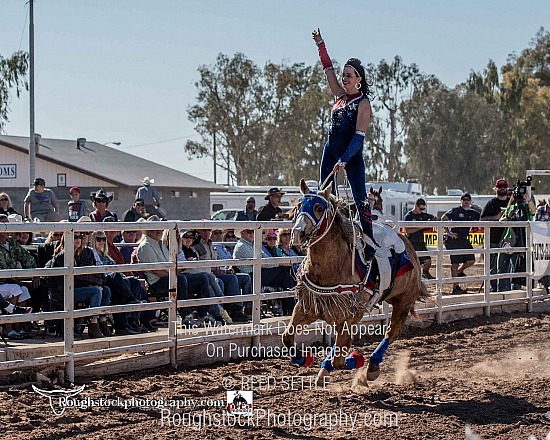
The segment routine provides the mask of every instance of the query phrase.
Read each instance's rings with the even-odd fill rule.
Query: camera
[[[527,192],[527,187],[531,186],[532,177],[528,175],[526,181],[520,181],[518,178],[516,185],[513,190],[513,194],[515,198],[516,202],[520,203],[524,201],[524,196]]]

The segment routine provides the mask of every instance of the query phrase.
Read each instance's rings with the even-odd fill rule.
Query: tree
[[[297,184],[302,177],[316,179],[319,173],[319,168],[323,145],[327,137],[330,120],[330,108],[327,102],[329,94],[325,76],[320,66],[306,66],[302,63],[296,64],[290,66],[285,64],[277,65],[269,63],[264,70],[267,92],[271,103],[269,120],[266,128],[267,132],[265,150],[275,153],[273,159],[278,167],[278,175],[281,183]]]
[[[550,124],[548,115],[550,114],[550,33],[541,28],[531,42],[528,48],[523,50],[519,56],[514,54],[510,55],[507,63],[502,69],[503,74],[501,108],[508,116],[510,129],[513,142],[508,159],[508,165],[511,175],[523,178],[527,169],[532,168],[548,167],[544,161],[550,152]],[[550,191],[550,183],[545,182],[536,182],[538,191]]]
[[[22,88],[28,90],[28,85],[25,78],[28,68],[28,56],[27,52],[17,51],[9,58],[5,59],[0,54],[0,132],[2,132],[6,122],[8,122],[8,118],[10,97],[10,90],[15,87],[17,97],[19,97]]]
[[[220,146],[220,156],[224,158],[224,152],[232,161],[225,169],[236,178],[238,183],[244,182],[247,174],[247,169],[258,161],[258,155],[254,154],[255,147],[262,129],[261,127],[265,117],[265,106],[264,92],[258,67],[242,53],[238,53],[231,59],[222,54],[218,55],[216,62],[213,66],[199,66],[200,80],[196,84],[198,91],[197,103],[188,109],[189,119],[195,123],[195,128],[202,136],[204,142],[187,141],[185,148],[188,153],[197,157],[214,156],[212,138],[215,132]],[[218,160],[217,154],[214,160]]]
[[[468,90],[482,96],[490,105],[498,102],[500,92],[499,87],[499,83],[498,70],[493,60],[489,60],[487,67],[482,74],[475,72],[471,72],[467,84]]]
[[[269,63],[261,70],[242,54],[238,53],[231,59],[222,54],[218,55],[216,62],[213,66],[199,66],[200,79],[196,84],[198,91],[197,103],[188,109],[189,117],[202,137],[201,142],[187,141],[185,148],[188,153],[197,157],[213,156],[213,134],[216,133],[217,148],[216,159],[225,159],[223,167],[231,173],[238,184],[297,184],[301,177],[317,177],[322,145],[328,129],[329,115],[328,96],[323,73],[319,66],[311,67],[301,63],[290,65]]]
[[[404,121],[406,136],[404,146],[408,166],[407,171],[420,178],[427,192],[445,193],[448,188],[459,188],[473,192],[488,192],[496,178],[503,176],[506,169],[505,155],[508,145],[508,131],[505,119],[495,104],[488,104],[482,97],[461,87],[450,90],[442,87],[423,94],[418,94],[404,106]]]
[[[371,159],[375,174],[379,174],[381,168],[387,170],[387,180],[399,180],[403,177],[403,143],[400,138],[402,134],[402,127],[400,122],[401,112],[401,107],[404,101],[409,100],[417,89],[425,83],[426,76],[422,74],[416,64],[405,65],[399,56],[395,56],[390,65],[384,59],[376,66],[370,63],[367,67],[367,72],[374,80],[377,97],[372,104],[378,119],[373,127],[375,133],[379,136],[376,145],[376,155]],[[389,137],[388,142],[385,146],[385,154],[381,155],[383,143],[379,140],[385,140],[385,136],[381,137],[384,129],[389,130]]]

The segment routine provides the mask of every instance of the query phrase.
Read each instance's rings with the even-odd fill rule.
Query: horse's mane
[[[335,221],[336,225],[338,225],[344,239],[349,243],[353,243],[353,230],[350,207],[346,200],[338,198],[331,194],[329,197],[329,201],[332,203],[335,208],[335,214],[336,212]]]

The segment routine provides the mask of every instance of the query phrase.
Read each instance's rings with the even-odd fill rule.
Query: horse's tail
[[[428,290],[426,286],[422,280],[420,280],[419,284],[420,284],[419,288],[420,292],[419,291],[419,296],[416,301],[425,302],[431,299],[433,299],[433,297]],[[416,320],[420,320],[419,316],[415,310],[414,303],[409,312],[411,316],[412,319]]]

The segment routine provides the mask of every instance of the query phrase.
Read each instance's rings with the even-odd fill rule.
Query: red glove
[[[332,68],[332,62],[328,54],[325,43],[321,42],[318,46],[318,50],[319,56],[323,69]]]

